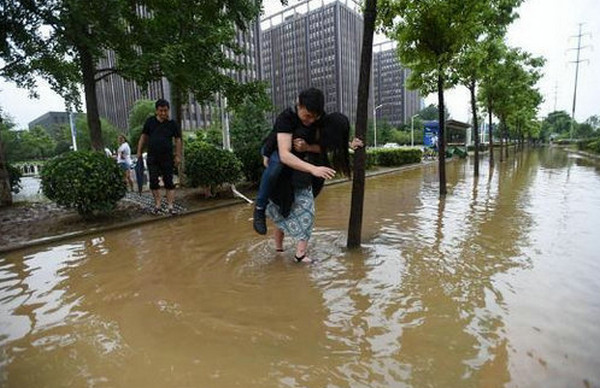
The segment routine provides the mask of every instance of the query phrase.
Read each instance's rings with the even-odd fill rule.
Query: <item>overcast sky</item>
[[[579,23],[583,23],[582,30],[584,34],[581,45],[587,47],[580,52],[581,60],[589,60],[580,64],[575,117],[580,123],[592,115],[600,115],[600,72],[592,70],[600,67],[600,0],[526,0],[519,10],[520,18],[510,26],[507,38],[509,46],[519,47],[537,56],[543,56],[547,59],[539,86],[545,100],[540,109],[540,115],[544,116],[555,109],[571,112],[573,99],[575,64],[568,62],[576,60],[576,51],[568,50],[577,47],[577,40],[574,36],[578,34]],[[27,91],[18,88],[13,84],[0,79],[0,107],[13,118],[19,128],[25,128],[29,122],[48,111],[65,111],[63,99],[50,90],[47,84],[41,81],[39,91],[40,99],[29,99]],[[468,94],[463,87],[445,93],[451,117],[458,120],[468,121],[470,116],[468,100]],[[270,15],[283,9],[279,0],[264,0],[265,15]],[[437,103],[437,97],[433,95],[425,99],[426,104]],[[375,41],[383,41],[386,37],[378,37]],[[299,1],[289,0],[291,6]]]

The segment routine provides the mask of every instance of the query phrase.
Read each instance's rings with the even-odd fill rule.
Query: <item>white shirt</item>
[[[131,150],[129,145],[126,141],[119,146],[119,147],[117,151],[117,163],[126,163],[130,165],[131,163]]]

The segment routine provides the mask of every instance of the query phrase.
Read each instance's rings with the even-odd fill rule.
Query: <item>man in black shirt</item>
[[[174,191],[173,176],[174,167],[180,165],[182,147],[181,130],[175,121],[169,119],[169,102],[163,99],[160,99],[155,102],[156,113],[155,117],[148,118],[144,125],[141,137],[138,143],[137,156],[139,160],[142,156],[143,147],[147,142],[148,146],[147,162],[150,179],[150,188],[154,197],[155,203],[154,214],[160,213],[161,201],[161,197],[159,189],[159,176],[162,176],[163,181],[166,192],[167,205],[169,213],[173,214]],[[173,139],[175,139],[175,156],[173,152]]]

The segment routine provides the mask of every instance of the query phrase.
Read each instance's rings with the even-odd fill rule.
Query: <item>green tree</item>
[[[437,91],[438,97],[439,145],[439,161],[440,195],[446,195],[445,152],[445,120],[444,89],[457,84],[457,77],[453,72],[454,62],[460,52],[475,41],[484,27],[482,21],[488,8],[487,0],[423,0],[419,1],[405,0],[383,0],[383,16],[381,20],[386,33],[398,42],[400,61],[412,70],[408,83],[409,87],[419,89],[424,95]]]
[[[595,115],[591,116],[584,122],[591,125],[594,131],[598,131],[600,128],[600,116],[598,115]]]
[[[53,156],[56,144],[56,143],[50,136],[44,127],[40,126],[36,126],[28,131],[24,131],[21,140],[27,147],[30,153],[23,159],[36,159],[40,158],[44,159]]]
[[[0,50],[0,58],[4,62],[0,70],[0,75],[31,91],[35,96],[36,84],[36,77],[41,77],[50,83],[51,88],[65,99],[68,106],[77,108],[80,104],[79,86],[83,83],[91,147],[96,150],[103,149],[103,142],[96,98],[96,83],[104,77],[119,71],[118,67],[110,68],[95,68],[100,59],[106,55],[107,50],[112,50],[119,55],[133,51],[137,48],[130,40],[128,20],[135,14],[135,9],[129,1],[121,0],[87,1],[83,0],[16,0],[3,3],[0,8],[1,32],[3,44]]]
[[[78,151],[86,151],[94,149],[91,142],[90,131],[87,118],[85,114],[78,117],[75,121],[75,125],[77,130],[77,134],[76,138]],[[119,133],[118,129],[111,124],[105,119],[100,120],[101,125],[102,141],[105,146],[114,152],[117,147],[117,137]]]
[[[439,107],[434,104],[430,104],[418,112],[419,117],[423,120],[429,121],[432,120],[438,120],[439,118],[439,112],[438,108]],[[446,121],[448,119],[450,115],[446,107],[445,106],[444,117]]]
[[[482,12],[480,21],[484,28],[478,29],[478,36],[473,40],[469,42],[459,54],[455,64],[456,72],[459,79],[459,83],[466,87],[470,93],[470,97],[475,144],[474,173],[475,177],[479,175],[479,130],[476,93],[477,84],[482,80],[484,74],[488,68],[487,63],[488,46],[493,41],[504,36],[506,32],[507,27],[517,16],[514,9],[520,5],[523,0],[487,0],[482,2],[484,4],[481,10]]]
[[[12,192],[9,172],[8,171],[8,165],[5,156],[5,149],[2,135],[6,132],[8,132],[13,125],[12,120],[4,115],[0,107],[0,207],[8,206],[12,205]]]
[[[137,152],[137,146],[145,123],[147,119],[155,114],[155,103],[154,101],[142,99],[135,102],[129,114],[128,122],[130,147],[133,153]]]
[[[565,111],[554,111],[549,114],[542,122],[542,129],[552,134],[556,134],[562,137],[568,137],[571,126],[571,122],[572,120],[569,114]]]
[[[259,182],[262,170],[262,159],[259,150],[263,140],[267,135],[271,129],[271,125],[266,118],[266,113],[272,109],[271,103],[266,97],[264,93],[265,98],[260,100],[248,99],[233,108],[233,118],[231,122],[231,144],[234,152],[243,165],[242,169],[246,180],[250,182]]]
[[[237,30],[246,32],[251,23],[256,21],[260,14],[261,2],[250,0],[201,1],[193,0],[161,1],[141,0],[140,4],[147,8],[148,12],[134,19],[130,26],[139,49],[127,57],[127,75],[142,85],[165,77],[169,82],[171,88],[172,110],[176,121],[181,122],[181,107],[191,92],[197,101],[208,101],[217,93],[225,95],[234,106],[245,97],[256,92],[259,83],[240,84],[232,76],[233,72],[243,67],[234,58],[244,51],[235,41]]]
[[[575,138],[580,139],[582,139],[594,137],[595,133],[595,132],[592,126],[588,123],[582,123],[575,126]]]

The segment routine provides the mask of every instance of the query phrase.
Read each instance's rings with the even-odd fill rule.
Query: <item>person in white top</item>
[[[121,134],[118,138],[119,147],[117,151],[117,163],[120,168],[124,171],[124,179],[126,184],[133,192],[133,180],[131,174],[131,150],[126,137]]]

